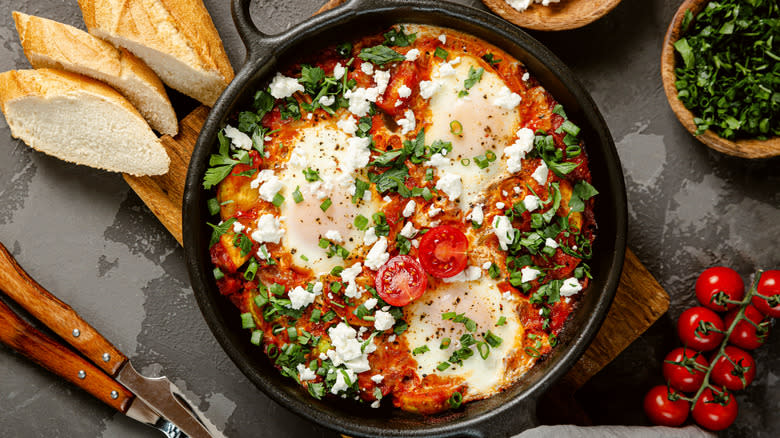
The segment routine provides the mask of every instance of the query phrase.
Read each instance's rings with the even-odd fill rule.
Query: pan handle
[[[273,35],[269,35],[258,29],[251,18],[250,7],[252,0],[231,0],[231,11],[236,28],[247,50],[247,59],[258,59],[269,54],[274,45],[285,39],[294,28],[281,34]],[[356,9],[358,5],[366,3],[371,3],[371,0],[342,0],[335,6],[327,10],[340,9]]]

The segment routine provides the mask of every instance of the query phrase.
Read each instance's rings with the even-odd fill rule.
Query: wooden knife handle
[[[126,356],[117,349],[96,330],[86,322],[69,306],[48,292],[24,271],[2,243],[0,243],[0,288],[14,301],[24,308],[33,316],[70,344],[96,365],[113,377],[127,360]]]
[[[4,303],[0,300],[0,341],[36,362],[43,367],[66,379],[81,388],[108,405],[125,414],[134,398],[132,393],[98,368],[65,346],[60,344],[22,320]]]

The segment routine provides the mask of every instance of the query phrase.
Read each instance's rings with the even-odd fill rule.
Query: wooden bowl
[[[672,109],[683,126],[700,141],[709,147],[720,152],[730,155],[750,159],[774,157],[780,155],[780,137],[773,137],[766,140],[756,140],[750,139],[733,141],[722,138],[709,129],[700,135],[695,135],[697,128],[693,120],[694,116],[677,97],[675,68],[676,58],[673,45],[680,38],[682,22],[686,11],[690,9],[694,16],[708,4],[710,0],[685,0],[676,13],[666,33],[661,56],[661,74],[666,96]]]
[[[509,5],[506,0],[482,0],[484,4],[501,17],[521,27],[535,30],[552,31],[575,29],[586,25],[598,19],[606,14],[619,4],[621,0],[562,0],[549,6],[534,3],[527,10],[520,12]]]

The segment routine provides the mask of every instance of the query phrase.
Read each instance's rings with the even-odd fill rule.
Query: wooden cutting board
[[[547,398],[541,402],[539,415],[543,422],[587,424],[588,419],[573,399],[573,394],[653,324],[669,308],[669,296],[637,258],[631,250],[627,248],[625,262],[616,296],[604,322],[589,348],[568,373],[549,391]],[[210,109],[201,105],[180,121],[179,133],[175,138],[166,135],[160,138],[171,159],[170,171],[165,175],[150,177],[139,177],[124,175],[126,181],[181,245],[182,241],[182,201],[188,164],[201,128]],[[322,7],[319,12],[335,7],[345,0],[331,0]]]

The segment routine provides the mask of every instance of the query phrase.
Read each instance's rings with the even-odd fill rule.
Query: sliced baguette
[[[139,113],[122,95],[103,83],[75,73],[51,69],[9,71],[0,74],[0,106],[15,138],[19,138],[34,149],[66,161],[112,171],[123,172],[135,175],[159,175],[167,172],[170,160],[162,144]]]
[[[162,83],[155,73],[139,59],[124,49],[117,49],[108,43],[74,27],[44,18],[13,12],[17,30],[26,56],[34,68],[58,68],[85,75],[107,83],[126,97],[139,111],[154,129],[163,134],[174,136],[178,130],[176,115]]]
[[[209,106],[213,106],[217,98],[232,79],[234,74],[218,33],[202,0],[78,0],[86,26],[91,34],[127,49],[146,62],[167,85]]]

